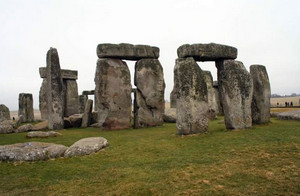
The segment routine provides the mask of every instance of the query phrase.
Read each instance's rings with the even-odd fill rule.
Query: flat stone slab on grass
[[[300,110],[296,110],[296,111],[283,112],[278,114],[277,117],[278,119],[283,120],[296,120],[300,121]]]
[[[195,61],[214,61],[222,59],[236,59],[237,57],[237,49],[233,47],[219,44],[211,43],[207,44],[193,44],[191,45],[187,44],[180,46],[177,50],[178,57],[181,58],[193,57]]]
[[[66,146],[58,144],[45,143],[39,142],[28,142],[26,143],[19,143],[10,145],[6,145],[0,146],[0,160],[5,161],[30,161],[47,160],[53,158],[57,158],[63,156],[67,148]]]
[[[58,132],[52,131],[46,131],[48,132],[42,131],[30,131],[32,132],[28,132],[26,136],[26,137],[31,138],[43,138],[54,137],[61,136],[62,134]]]
[[[65,157],[80,156],[91,154],[91,153],[99,151],[99,150],[108,146],[108,142],[105,138],[101,137],[92,137],[88,138],[85,138],[80,140],[76,142],[65,151],[64,155]]]

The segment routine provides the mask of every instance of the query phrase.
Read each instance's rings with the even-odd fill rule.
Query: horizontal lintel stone
[[[74,70],[71,70],[61,69],[61,73],[62,79],[70,79],[77,80],[78,78],[78,71]],[[40,77],[43,78],[47,78],[46,73],[46,67],[40,67],[39,69]]]

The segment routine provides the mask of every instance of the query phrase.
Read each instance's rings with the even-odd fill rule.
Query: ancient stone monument
[[[256,124],[268,123],[270,120],[270,102],[271,92],[269,80],[267,72],[265,66],[261,65],[251,65],[250,68],[250,72],[253,82],[253,97],[251,106],[252,118],[252,122]]]
[[[88,99],[86,104],[85,109],[83,114],[81,127],[88,127],[90,125],[92,117],[92,116],[93,100]]]
[[[205,83],[206,81],[207,89],[208,104],[209,110],[209,119],[211,119],[211,120],[216,118],[216,116],[219,112],[218,102],[216,96],[217,96],[215,90],[213,86],[213,79],[210,71],[203,71],[204,77]]]
[[[47,68],[46,72],[47,78],[47,103],[48,109],[47,107],[48,115],[48,123],[49,129],[63,129],[64,127],[64,119],[63,121],[64,113],[64,100],[63,87],[63,83],[61,75],[59,59],[57,51],[55,48],[50,48],[50,49],[47,53]]]
[[[132,87],[130,79],[130,73],[126,62],[121,60],[137,60],[135,68],[135,84],[137,88],[135,91],[136,102],[135,121],[135,127],[154,126],[161,125],[163,121],[162,115],[164,111],[164,91],[165,85],[163,77],[163,70],[159,61],[157,60],[159,56],[159,48],[145,45],[117,44],[99,44],[97,48],[97,54],[99,58],[97,63],[97,67],[95,77],[95,109],[98,113],[98,126],[107,129],[121,129],[128,128],[131,126],[130,122],[131,118],[132,102],[131,97]]]
[[[88,99],[88,95],[79,95],[79,112],[80,114],[84,113],[85,106]]]
[[[208,126],[208,120],[207,111],[208,113],[207,86],[204,78],[204,74],[193,58],[178,58],[176,61],[176,74],[178,81],[178,97],[176,101],[176,111],[177,117],[176,126],[179,134],[183,134],[185,135],[199,133],[203,133],[207,132]]]
[[[11,120],[9,108],[4,105],[5,104],[0,104],[0,122],[7,120]]]
[[[33,102],[33,98],[32,94],[26,93],[20,93],[19,96],[19,105],[18,116],[20,117],[22,114],[23,118],[23,122],[33,122],[34,120]]]

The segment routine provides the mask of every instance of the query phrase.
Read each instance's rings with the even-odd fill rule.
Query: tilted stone
[[[218,72],[219,90],[224,114],[225,118],[225,124],[227,129],[239,129],[248,128],[252,126],[251,110],[251,106],[253,91],[253,86],[251,77],[249,72],[245,68],[242,62],[231,60],[225,60],[223,61],[218,61],[217,64]]]
[[[131,96],[131,83],[130,72],[126,63],[123,61],[116,59],[98,59],[95,77],[95,106],[98,113],[98,125],[103,127],[105,129],[119,129],[130,128],[131,112],[132,103]]]
[[[91,123],[92,114],[93,104],[93,100],[88,99],[86,104],[84,113],[83,114],[81,126],[82,127],[84,128],[89,126]]]
[[[48,115],[49,129],[63,129],[64,127],[64,119],[63,121],[64,113],[64,104],[63,83],[60,70],[60,68],[59,59],[57,51],[55,48],[50,48],[50,49],[47,53],[47,95],[48,111]]]
[[[4,105],[5,104],[0,104],[0,122],[6,120],[11,120],[9,108]]]
[[[208,115],[207,117],[208,110],[207,87],[204,78],[203,72],[193,58],[189,58],[183,59],[180,58],[176,60],[177,71],[177,75],[179,83],[178,88],[179,89],[176,109],[177,118],[176,125],[178,134],[184,135],[200,133],[205,133],[208,129]]]
[[[83,90],[82,95],[94,95],[95,93],[95,91],[93,90],[89,90],[91,91],[84,91]]]
[[[64,90],[64,102],[65,100],[64,106],[65,104],[64,113],[65,118],[74,114],[78,114],[79,112],[79,103],[78,92],[78,88],[76,80],[63,80]]]
[[[159,57],[159,48],[157,47],[153,47],[146,45],[134,45],[125,43],[119,44],[112,44],[106,43],[108,44],[99,44],[97,47],[97,54],[99,58],[114,58],[128,60],[139,60],[145,58],[153,58],[158,59]]]
[[[270,120],[270,103],[271,91],[270,84],[267,72],[266,67],[262,65],[251,65],[250,68],[250,72],[253,82],[253,97],[251,106],[252,118],[252,122],[258,124],[264,123],[268,123]]]
[[[74,70],[71,70],[61,69],[61,75],[62,79],[66,79],[77,80],[78,78],[78,71]],[[47,73],[46,67],[40,67],[39,69],[40,77],[43,78],[47,78],[47,76],[46,71]]]
[[[41,119],[44,120],[48,120],[48,114],[47,97],[47,87],[48,87],[47,83],[47,79],[45,78],[43,78],[43,80],[42,84],[40,88],[39,95],[39,108],[41,115]]]
[[[196,61],[214,61],[222,59],[236,59],[237,57],[237,49],[233,47],[219,44],[211,43],[207,44],[193,44],[191,45],[187,44],[183,45],[178,48],[177,53],[179,58],[193,57]]]
[[[33,122],[34,120],[33,103],[33,98],[32,94],[26,93],[20,93],[19,96],[19,105],[18,116],[23,115],[23,122]]]
[[[142,127],[163,125],[163,116],[165,105],[164,96],[165,84],[163,74],[163,69],[158,59],[143,59],[136,62],[135,68],[135,80],[134,82],[137,88],[136,93],[136,99],[137,107],[135,123],[135,128]]]

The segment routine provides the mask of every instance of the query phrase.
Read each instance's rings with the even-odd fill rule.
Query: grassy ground
[[[60,143],[68,146],[81,138],[93,136],[101,136],[107,138],[110,144],[108,148],[97,153],[87,156],[36,162],[32,163],[14,163],[0,162],[0,195],[300,195],[300,122],[292,121],[280,121],[273,119],[269,125],[260,125],[247,130],[226,131],[221,118],[211,122],[208,134],[188,136],[183,137],[176,135],[176,129],[175,124],[166,124],[161,127],[134,130],[130,129],[118,131],[99,131],[95,128],[62,130],[63,137],[43,139],[26,139],[24,133],[0,135],[0,145],[19,142],[38,141]]]

